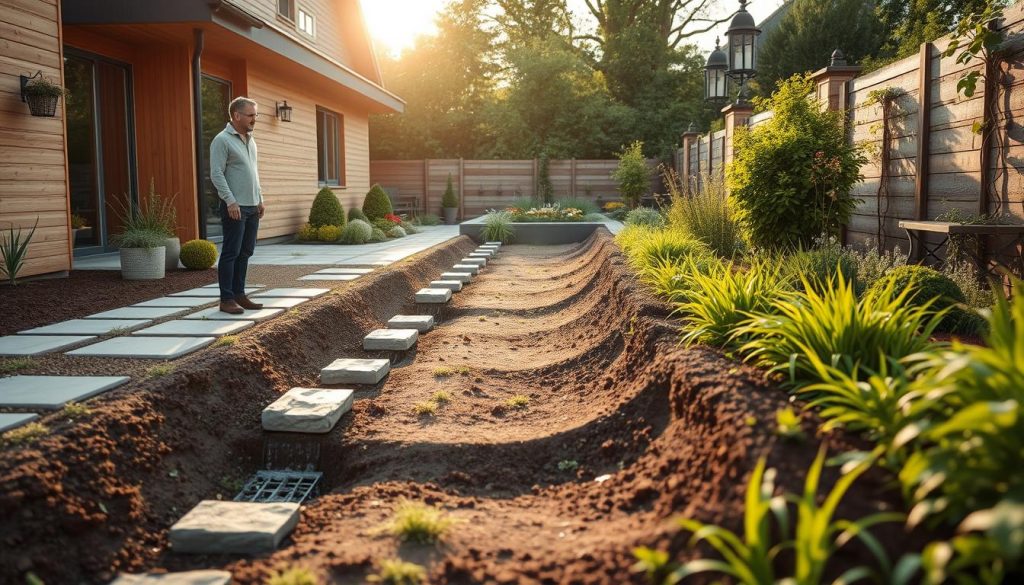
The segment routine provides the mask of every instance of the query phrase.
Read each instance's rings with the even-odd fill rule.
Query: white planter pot
[[[140,280],[159,279],[165,277],[166,253],[165,245],[153,248],[120,248],[120,258],[122,277],[127,280]]]
[[[171,237],[166,240],[165,247],[165,271],[170,271],[177,270],[179,264],[179,260],[181,245],[179,237]]]

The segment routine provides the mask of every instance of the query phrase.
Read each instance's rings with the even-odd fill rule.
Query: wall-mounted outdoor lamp
[[[292,114],[293,108],[287,104],[286,100],[276,104],[276,114],[281,122],[292,122]]]
[[[727,100],[730,94],[729,80],[739,83],[738,101],[743,101],[746,96],[746,82],[756,76],[756,39],[761,31],[756,27],[753,17],[746,9],[747,0],[741,0],[741,6],[734,16],[726,33],[726,45],[724,53],[716,42],[716,47],[709,57],[705,67],[705,100],[713,102],[721,102]]]
[[[59,85],[51,82],[42,76],[41,70],[31,77],[20,74],[21,100],[28,103],[31,115],[41,117],[55,117],[56,109],[59,98],[66,95],[67,91]]]

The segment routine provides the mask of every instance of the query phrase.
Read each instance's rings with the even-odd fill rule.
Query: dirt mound
[[[443,323],[425,336],[378,387],[358,392],[354,408],[320,444],[320,465],[327,477],[327,493],[304,507],[299,525],[280,550],[263,558],[176,555],[166,549],[166,529],[200,499],[233,495],[241,478],[261,465],[261,408],[292,386],[315,384],[319,368],[341,355],[358,355],[362,334],[405,309],[416,288],[459,259],[473,245],[463,238],[340,294],[319,300],[296,315],[266,324],[234,347],[210,351],[182,364],[167,378],[135,384],[105,401],[88,421],[68,427],[30,449],[7,450],[0,457],[0,514],[5,517],[2,579],[18,579],[29,568],[49,582],[103,581],[119,570],[227,568],[238,583],[261,583],[274,569],[293,564],[308,566],[334,582],[359,583],[380,559],[397,556],[429,566],[432,583],[641,583],[630,571],[634,546],[658,546],[682,555],[684,541],[670,520],[680,514],[736,528],[740,525],[744,485],[759,456],[767,456],[787,488],[797,490],[819,442],[784,443],[773,433],[775,412],[788,405],[788,397],[756,372],[706,348],[682,348],[666,307],[645,293],[627,270],[609,234],[603,230],[581,245],[545,247],[508,246],[442,313]],[[380,532],[401,497],[444,507],[458,522],[439,548],[402,545]],[[844,508],[855,515],[876,509],[891,498],[870,475]],[[450,396],[434,416],[418,416],[413,408],[442,391]],[[827,438],[839,447],[851,446],[842,436]],[[526,405],[511,406],[512,397],[525,397]],[[806,420],[805,431],[813,436],[814,421]],[[882,535],[892,545],[899,534]]]

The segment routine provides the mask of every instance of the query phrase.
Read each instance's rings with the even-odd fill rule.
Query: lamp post
[[[710,55],[705,66],[705,99],[712,103],[722,103],[729,98],[731,80],[739,85],[737,103],[744,101],[746,96],[746,82],[756,76],[756,39],[761,31],[757,27],[751,14],[746,10],[747,0],[741,0],[739,10],[735,13],[727,31],[725,51],[720,48],[716,39],[716,48]]]

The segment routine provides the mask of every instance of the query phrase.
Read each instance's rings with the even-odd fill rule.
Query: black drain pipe
[[[192,79],[193,101],[194,129],[197,200],[199,236],[205,239],[206,235],[207,211],[204,199],[204,178],[203,173],[205,157],[203,150],[202,100],[201,85],[202,78],[201,67],[201,57],[204,47],[204,30],[197,27],[194,31],[194,48],[192,62]]]

